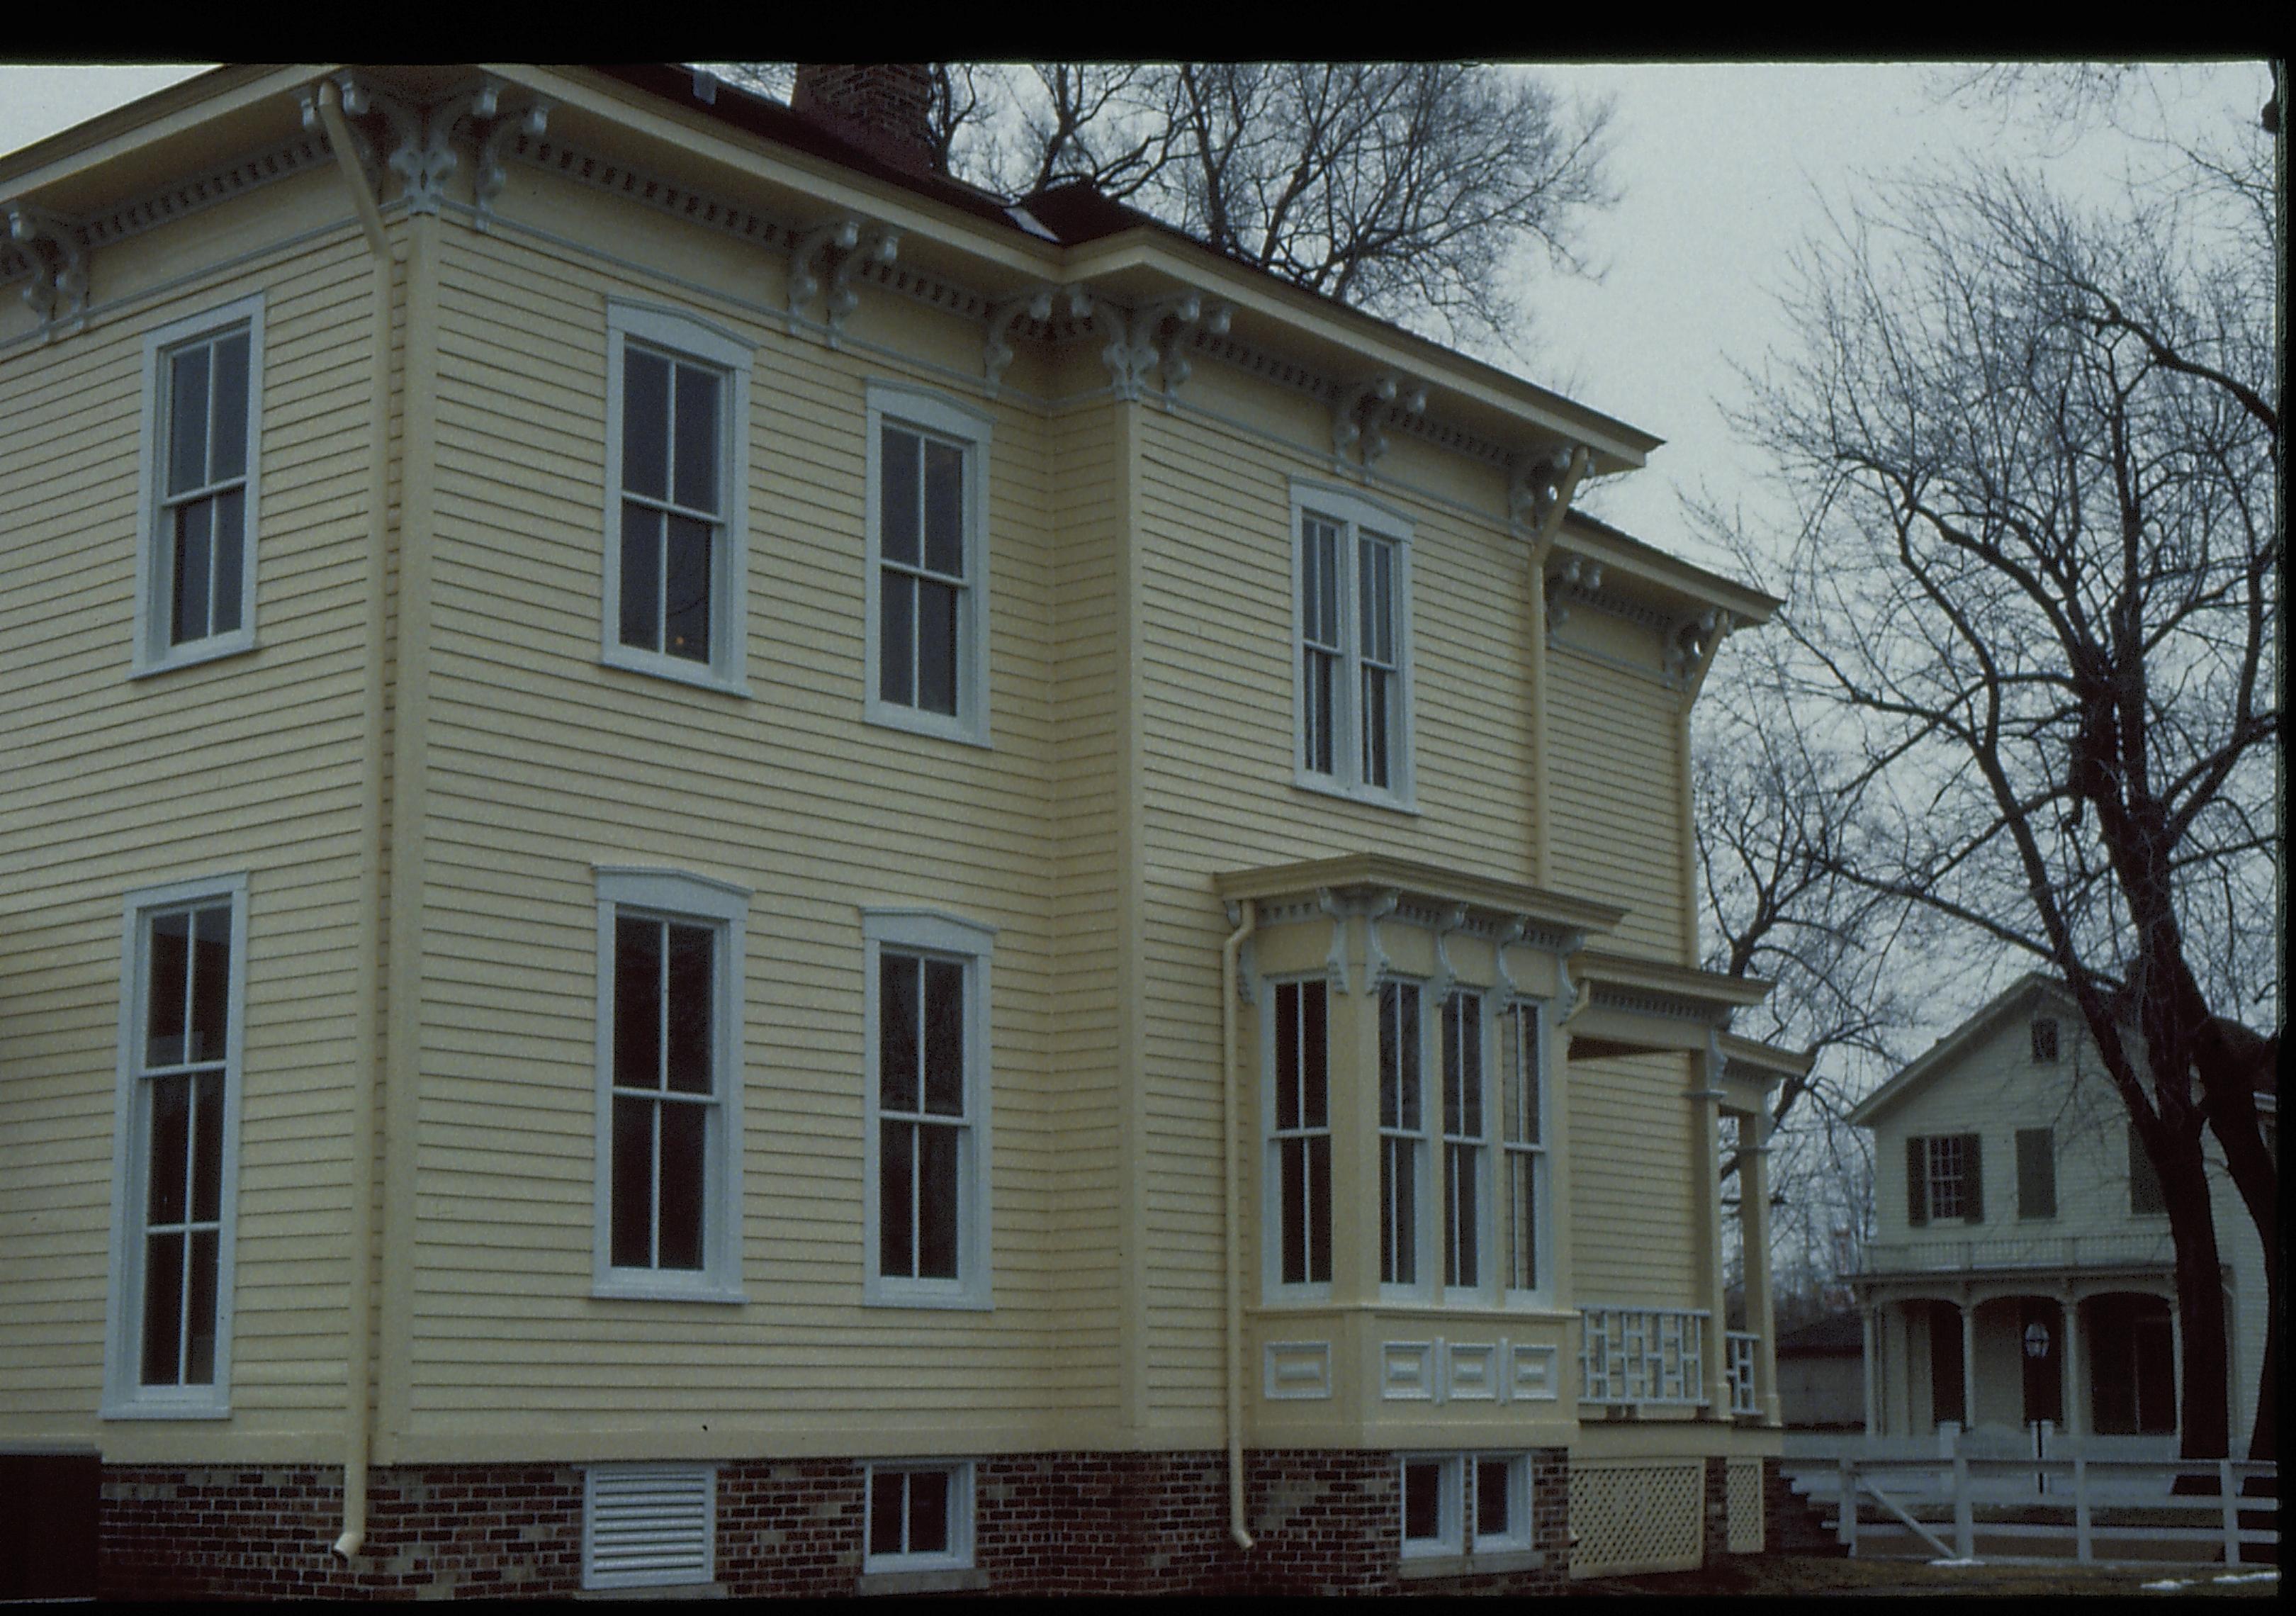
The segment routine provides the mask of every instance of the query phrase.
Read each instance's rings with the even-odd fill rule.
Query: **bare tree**
[[[2225,1300],[2202,1156],[2203,1128],[2215,1134],[2264,1245],[2271,1327],[2252,1454],[2272,1453],[2279,1319],[2276,1168],[2262,1139],[2254,1088],[2275,1046],[2239,1025],[2278,1012],[2271,912],[2281,836],[2273,791],[2281,452],[2271,320],[2273,255],[2241,188],[2192,184],[2136,193],[2112,211],[2084,212],[2034,182],[1981,169],[1884,192],[1803,259],[1790,312],[1803,345],[1760,380],[1739,426],[1770,448],[1801,504],[1801,527],[1777,578],[1804,690],[1851,720],[1874,784],[1866,800],[1889,830],[1839,868],[1869,892],[1921,905],[1975,937],[2048,965],[2068,983],[2161,1180],[2177,1257],[2185,1453],[2227,1453]]]
[[[1527,70],[1452,62],[936,65],[935,131],[950,172],[1004,196],[1020,197],[1082,180],[1253,266],[1388,318],[1457,340],[1520,336],[1525,329],[1513,260],[1534,247],[1553,265],[1585,271],[1574,245],[1584,216],[1615,200],[1604,172],[1610,106],[1569,107]],[[742,64],[728,72],[767,93],[786,95],[791,78],[785,64]]]

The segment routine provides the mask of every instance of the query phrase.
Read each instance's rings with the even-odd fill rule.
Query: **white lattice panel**
[[[1578,1540],[1572,1553],[1571,1575],[1579,1577],[1695,1569],[1702,1559],[1703,1460],[1643,1461],[1611,1464],[1573,1462],[1570,1480],[1570,1525]]]
[[[1731,1459],[1727,1461],[1726,1491],[1727,1512],[1727,1552],[1734,1554],[1761,1553],[1764,1544],[1764,1499],[1762,1463],[1761,1459]]]

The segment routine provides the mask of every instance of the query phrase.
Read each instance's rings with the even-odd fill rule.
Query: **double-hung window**
[[[989,967],[993,931],[972,923],[916,911],[866,910],[863,914],[866,965],[866,1148],[869,1190],[865,1202],[866,1258],[865,1300],[873,1303],[987,1308],[992,1300],[989,1270]]]
[[[1267,1097],[1267,1278],[1271,1288],[1305,1296],[1327,1292],[1332,1278],[1332,1142],[1329,1101],[1328,1038],[1328,984],[1321,980],[1278,983],[1273,987],[1271,1084]]]
[[[741,1296],[740,1099],[742,938],[749,894],[724,883],[668,871],[603,867],[597,871],[599,999],[596,1222],[594,1295],[737,1302]]]
[[[987,640],[988,619],[987,497],[989,418],[949,399],[876,381],[867,388],[867,659],[865,717],[871,721],[984,746],[989,742]]]
[[[1398,515],[1346,491],[1295,482],[1292,499],[1295,550],[1295,779],[1299,784],[1387,806],[1409,808],[1413,800],[1408,552],[1411,527]]]
[[[873,1464],[868,1470],[864,1573],[964,1569],[972,1565],[972,1466],[968,1463],[949,1464]]]
[[[116,1116],[114,1233],[104,1412],[108,1417],[219,1416],[228,1412],[234,1231],[246,946],[246,878],[234,877],[143,890],[128,897],[124,927],[119,1087]]]
[[[611,301],[607,309],[606,529],[603,574],[603,660],[611,665],[736,693],[742,689],[746,620],[745,541],[750,345],[717,327],[668,310]]]
[[[1529,1466],[1527,1454],[1466,1454],[1408,1456],[1400,1460],[1401,1549],[1405,1560],[1526,1550],[1533,1546]]]
[[[1534,1002],[1519,1001],[1508,1006],[1501,1018],[1500,1138],[1500,1185],[1505,1290],[1529,1293],[1546,1288],[1546,1265],[1542,1254],[1548,1192],[1546,1145],[1545,1046],[1540,1007]]]
[[[136,673],[152,672],[253,648],[264,306],[258,294],[150,333],[144,343],[142,471],[144,536],[139,547],[136,637],[132,661]]]
[[[1422,987],[1414,981],[1389,980],[1381,984],[1379,1012],[1381,1282],[1383,1286],[1412,1291],[1421,1286],[1422,1204],[1429,1169],[1422,1053]]]
[[[1943,1136],[1913,1136],[1907,1138],[1908,1223],[1918,1227],[1932,1221],[1960,1220],[1973,1224],[1983,1222],[1981,1153],[1979,1136],[1972,1133]]]
[[[1483,1054],[1482,995],[1462,989],[1449,993],[1441,1009],[1444,1167],[1444,1284],[1450,1290],[1474,1290],[1483,1286],[1483,1210],[1488,1196],[1488,1117],[1485,1101],[1486,1071]]]

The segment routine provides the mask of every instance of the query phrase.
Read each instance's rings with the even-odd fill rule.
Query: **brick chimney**
[[[933,84],[931,66],[923,63],[868,63],[865,64],[800,64],[797,69],[791,103],[792,111],[893,166],[922,176],[942,172],[935,152],[930,117]]]

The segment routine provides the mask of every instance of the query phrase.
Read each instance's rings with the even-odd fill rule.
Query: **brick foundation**
[[[1393,1455],[1351,1451],[1264,1451],[1247,1456],[1247,1516],[1255,1547],[1246,1554],[1228,1538],[1226,1456],[1216,1452],[989,1456],[975,1463],[974,1562],[990,1593],[1023,1595],[1561,1592],[1568,1586],[1568,1456],[1549,1448],[1531,1456],[1534,1531],[1543,1566],[1504,1574],[1399,1579],[1399,1485]],[[376,1468],[370,1475],[368,1533],[363,1552],[348,1566],[330,1548],[341,1526],[340,1471],[323,1466],[105,1466],[102,1486],[99,1592],[102,1598],[561,1596],[580,1592],[583,1470],[575,1464]],[[855,1592],[863,1554],[864,1464],[850,1459],[725,1461],[718,1464],[717,1581],[734,1595],[846,1595]]]

